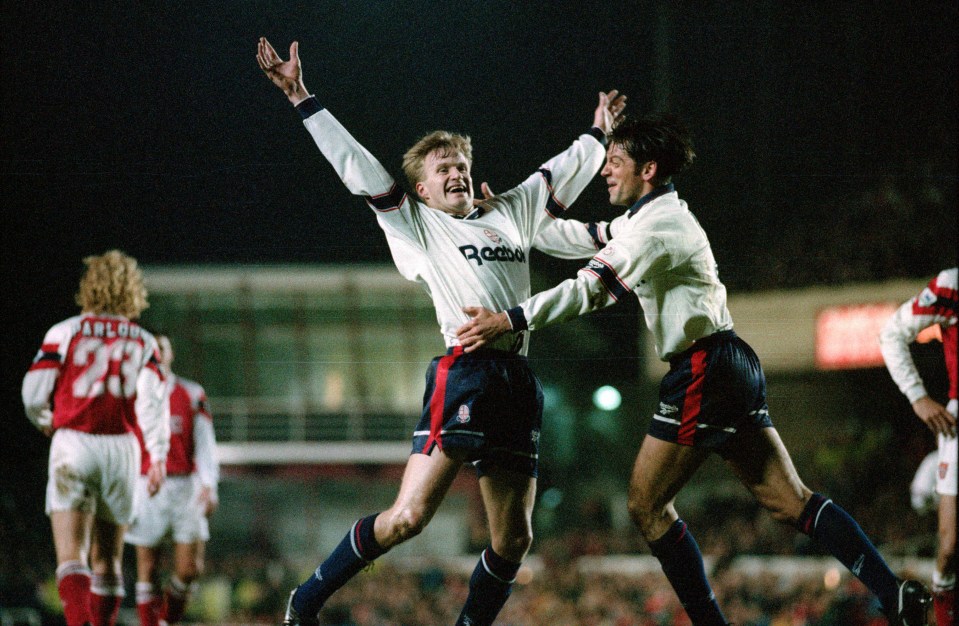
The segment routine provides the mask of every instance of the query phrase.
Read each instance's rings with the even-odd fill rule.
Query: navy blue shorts
[[[766,381],[759,359],[750,346],[730,330],[718,332],[698,341],[690,348],[670,359],[670,369],[661,382],[659,396],[660,403],[650,425],[649,434],[659,439],[688,446],[702,446],[722,452],[727,444],[735,441],[736,434],[745,430],[772,427],[766,400]]]
[[[541,385],[529,366],[526,357],[496,350],[479,350],[465,355],[460,347],[454,347],[444,356],[434,358],[427,371],[423,413],[413,436],[413,453],[429,454],[436,446],[445,451],[466,452],[465,460],[474,463],[480,475],[492,466],[536,477],[538,469],[538,451],[543,409],[543,394]]]

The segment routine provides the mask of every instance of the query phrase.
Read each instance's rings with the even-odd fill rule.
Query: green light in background
[[[605,385],[598,388],[593,395],[593,401],[595,406],[601,410],[612,411],[620,407],[622,400],[619,390],[609,385]]]

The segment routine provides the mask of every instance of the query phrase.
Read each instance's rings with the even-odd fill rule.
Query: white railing
[[[221,442],[351,442],[407,440],[410,436],[419,416],[401,412],[385,403],[378,405],[345,405],[335,410],[313,406],[301,400],[288,398],[234,397],[230,398],[214,398],[210,399],[217,438]]]

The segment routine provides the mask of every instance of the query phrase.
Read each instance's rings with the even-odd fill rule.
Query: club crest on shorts
[[[500,244],[501,240],[500,236],[495,232],[489,229],[484,229],[484,234],[495,244]]]
[[[938,466],[938,475],[940,480],[944,480],[947,475],[949,466],[948,462],[940,462]]]
[[[534,444],[538,444],[538,443],[540,439],[540,431],[535,429],[531,431],[531,440]]]
[[[464,424],[470,421],[470,410],[468,405],[464,404],[458,408],[456,420],[460,423]]]

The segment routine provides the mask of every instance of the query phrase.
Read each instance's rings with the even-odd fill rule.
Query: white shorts
[[[54,433],[50,448],[46,497],[46,512],[75,510],[94,514],[97,518],[120,525],[129,524],[133,515],[135,486],[140,467],[140,447],[135,435],[131,433],[119,435],[99,435],[63,428]]]
[[[140,476],[137,482],[135,518],[125,536],[125,543],[147,547],[157,547],[165,538],[170,537],[176,543],[191,543],[209,540],[208,521],[198,500],[200,492],[200,483],[196,474],[188,476],[168,476],[160,490],[152,498],[148,496],[147,487],[148,481],[146,476]]]
[[[941,495],[957,496],[957,452],[959,448],[957,444],[957,437],[949,437],[941,434],[937,436],[938,448],[938,465],[936,473],[936,492]],[[953,416],[957,416],[957,408],[959,408],[959,401],[952,399],[947,405],[947,409]]]

